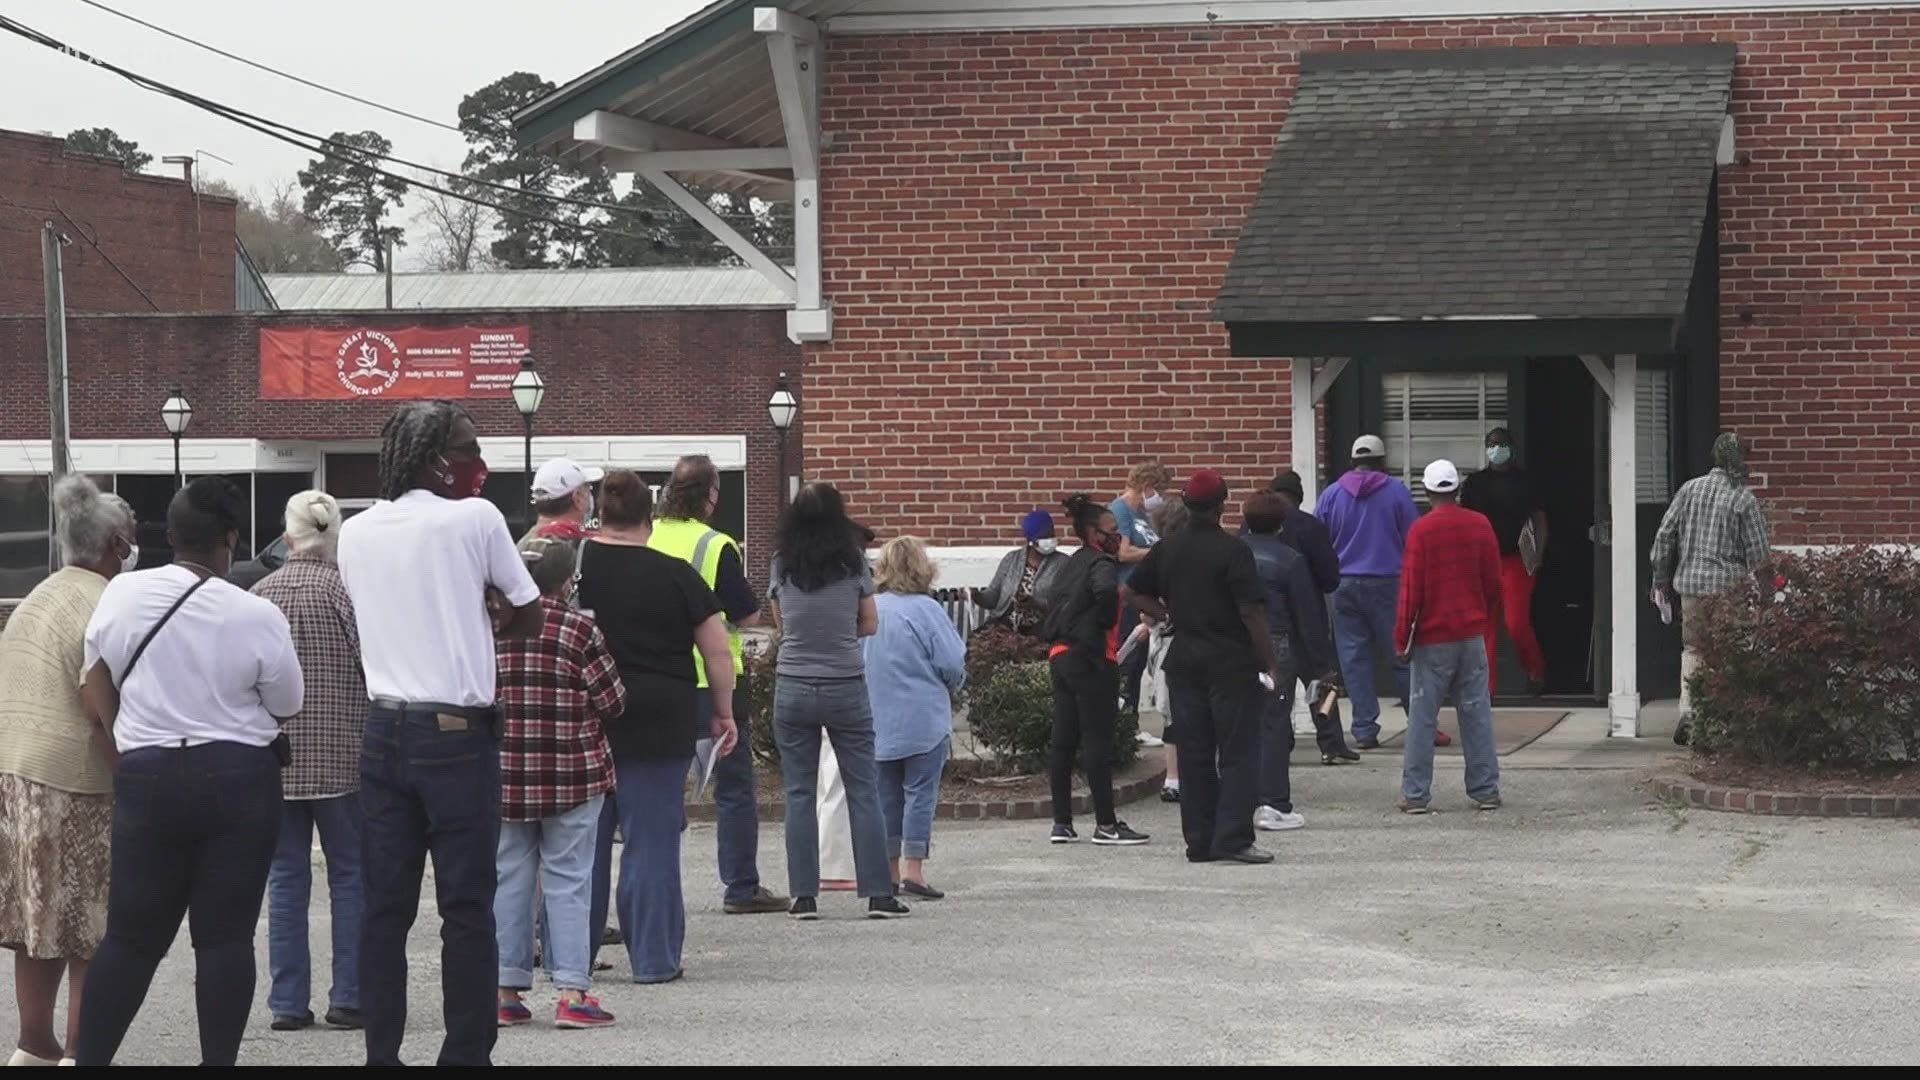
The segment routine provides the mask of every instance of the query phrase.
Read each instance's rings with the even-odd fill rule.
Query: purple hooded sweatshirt
[[[1328,527],[1343,575],[1392,577],[1401,574],[1406,536],[1419,514],[1407,486],[1383,471],[1353,469],[1344,474],[1320,496],[1315,514]]]

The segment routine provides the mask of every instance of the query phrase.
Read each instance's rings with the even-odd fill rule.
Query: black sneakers
[[[1091,843],[1102,846],[1135,846],[1148,843],[1149,835],[1133,831],[1124,821],[1116,821],[1113,825],[1097,827]]]
[[[1077,842],[1080,838],[1071,824],[1057,823],[1053,826],[1050,838],[1050,844],[1068,844]]]
[[[893,895],[869,898],[867,917],[871,919],[890,919],[907,917],[910,913],[910,908]]]
[[[802,921],[812,921],[818,919],[817,899],[813,897],[795,897],[791,902],[788,911],[790,918]]]

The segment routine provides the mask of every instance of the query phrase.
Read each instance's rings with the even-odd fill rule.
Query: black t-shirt
[[[1485,515],[1492,524],[1502,554],[1518,553],[1521,532],[1541,505],[1537,490],[1530,476],[1521,468],[1501,469],[1486,468],[1473,473],[1463,483],[1460,505]]]
[[[1174,536],[1161,540],[1136,567],[1127,585],[1136,593],[1157,597],[1167,606],[1175,631],[1164,667],[1170,678],[1192,684],[1222,679],[1255,677],[1265,669],[1241,613],[1248,606],[1264,612],[1266,590],[1249,546],[1214,525],[1195,522]]]
[[[610,744],[616,757],[661,758],[691,756],[697,736],[696,697],[697,673],[693,657],[695,628],[722,609],[718,598],[686,561],[646,548],[588,540],[581,548],[579,607],[592,612],[627,687],[626,714],[606,728]]]

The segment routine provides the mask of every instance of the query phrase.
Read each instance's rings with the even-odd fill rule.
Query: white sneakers
[[[1270,806],[1263,805],[1256,811],[1255,824],[1259,830],[1272,832],[1298,830],[1307,826],[1304,816],[1296,812],[1282,812]]]
[[[31,1067],[69,1065],[73,1064],[72,1059],[52,1059],[42,1058],[20,1049],[16,1049],[6,1063],[6,1067]]]
[[[1165,745],[1163,740],[1144,731],[1138,731],[1136,735],[1136,741],[1142,748],[1157,748]]]

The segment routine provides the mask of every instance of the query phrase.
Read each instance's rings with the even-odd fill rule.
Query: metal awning
[[[1683,318],[1723,140],[1730,140],[1727,109],[1736,54],[1732,44],[1310,53],[1302,57],[1298,88],[1216,302],[1215,316],[1229,325],[1234,355],[1286,356],[1390,353],[1518,355],[1671,352]]]

